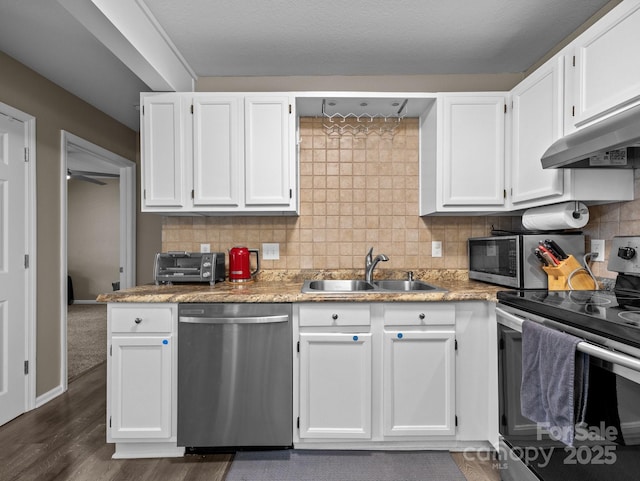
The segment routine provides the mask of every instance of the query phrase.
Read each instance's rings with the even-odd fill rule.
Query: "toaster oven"
[[[157,253],[155,257],[154,268],[154,274],[155,284],[192,283],[207,282],[212,285],[225,279],[225,256],[224,252],[207,253],[174,251],[163,253]]]

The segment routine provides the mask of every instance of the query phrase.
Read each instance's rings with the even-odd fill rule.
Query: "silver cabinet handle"
[[[424,313],[420,313],[419,316],[418,316],[420,320],[424,320],[426,316],[425,315]]]
[[[337,316],[339,315],[334,313],[332,316],[333,321],[334,320],[337,320],[339,316]]]
[[[142,322],[142,318],[137,317],[137,318],[134,319],[134,321],[136,324],[140,324]]]

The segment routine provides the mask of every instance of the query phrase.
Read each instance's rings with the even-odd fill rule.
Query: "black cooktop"
[[[557,291],[537,290],[499,291],[497,297],[501,303],[550,319],[559,323],[569,325],[622,343],[640,348],[640,292],[633,292],[621,290],[607,291]]]

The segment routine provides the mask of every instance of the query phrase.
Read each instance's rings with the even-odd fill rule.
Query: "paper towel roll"
[[[529,209],[524,212],[522,218],[522,223],[523,227],[529,230],[540,230],[544,231],[551,230],[575,229],[584,227],[587,223],[589,219],[589,211],[585,204],[577,202],[566,202],[568,203],[557,204],[541,207]],[[574,212],[578,212],[575,217]]]

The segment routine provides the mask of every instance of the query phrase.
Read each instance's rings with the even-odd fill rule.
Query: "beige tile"
[[[489,235],[491,226],[510,229],[520,227],[520,218],[516,216],[418,217],[419,187],[419,128],[417,119],[404,119],[394,138],[372,134],[368,136],[326,136],[320,119],[300,119],[300,217],[241,216],[235,217],[179,217],[163,216],[162,221],[162,250],[199,250],[199,243],[210,242],[213,249],[225,250],[239,243],[258,248],[262,242],[280,242],[281,260],[264,262],[264,268],[315,269],[361,268],[368,247],[374,246],[375,252],[384,252],[392,258],[384,268],[404,269],[431,268],[467,268],[466,238]],[[611,237],[617,235],[640,233],[640,174],[638,174],[636,192],[639,199],[635,201],[590,207],[591,220],[584,230],[588,238],[605,238],[609,249]],[[431,258],[431,240],[443,241],[443,258]],[[611,276],[603,265],[597,265],[602,274]]]

